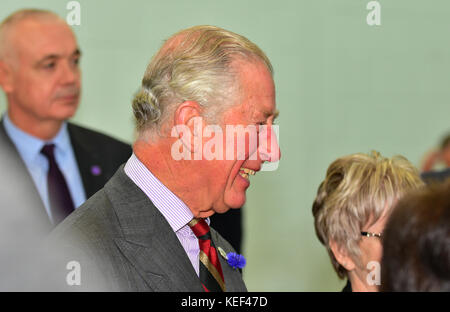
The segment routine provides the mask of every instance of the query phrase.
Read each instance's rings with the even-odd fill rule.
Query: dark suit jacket
[[[81,265],[81,286],[70,286],[68,290],[153,291],[203,291],[200,281],[187,255],[172,228],[146,195],[133,182],[125,173],[122,165],[104,188],[93,196],[55,228],[51,236],[51,245],[56,246],[59,241],[63,246],[60,256],[51,257],[55,259],[61,259],[62,263],[50,266],[64,268],[68,261],[79,261]],[[247,291],[239,270],[231,268],[221,256],[219,255],[227,291]],[[217,247],[221,247],[226,253],[234,251],[230,244],[211,227],[212,238]],[[60,278],[59,282],[64,286],[65,279]]]
[[[132,150],[130,145],[122,142],[100,133],[76,125],[72,123],[68,123],[68,131],[72,146],[78,166],[87,199],[103,187],[112,176],[120,165],[126,162],[131,155]],[[0,120],[0,147],[1,153],[0,164],[1,172],[8,172],[8,177],[3,176],[3,180],[0,180],[0,198],[5,194],[11,193],[13,186],[15,191],[20,191],[13,202],[14,206],[28,206],[28,209],[33,210],[28,219],[38,218],[39,222],[47,221],[47,225],[51,226],[49,221],[43,204],[35,187],[32,179],[16,148],[4,129],[3,120]],[[99,174],[95,175],[92,170],[92,166],[97,166],[100,170]],[[16,182],[11,185],[10,180]]]
[[[32,288],[33,279],[29,280],[36,270],[36,262],[30,264],[29,260],[35,257],[34,247],[39,245],[42,239],[48,235],[53,227],[50,222],[43,203],[31,177],[15,146],[4,129],[3,119],[0,123],[0,249],[4,251],[0,255],[0,291],[20,290],[39,290],[39,288]],[[132,151],[130,146],[105,135],[68,123],[68,131],[80,172],[86,196],[89,197],[102,188],[121,164],[127,161]],[[101,172],[98,176],[92,173],[92,166],[98,166]]]

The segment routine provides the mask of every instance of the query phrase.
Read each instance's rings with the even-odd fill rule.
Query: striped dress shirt
[[[194,217],[189,207],[154,176],[150,170],[133,154],[127,162],[124,168],[126,174],[146,195],[165,218],[178,238],[195,270],[199,276],[199,252],[200,252],[198,240],[188,224]],[[209,218],[206,220],[209,225]]]

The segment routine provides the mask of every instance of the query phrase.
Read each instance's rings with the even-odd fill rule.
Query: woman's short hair
[[[394,209],[385,227],[383,245],[383,255],[381,269],[381,291],[450,291],[450,180],[443,184],[434,184],[420,191],[402,198]]]
[[[360,254],[359,243],[361,239],[361,232],[365,226],[373,224],[383,215],[389,212],[396,201],[407,192],[423,185],[418,171],[405,157],[397,156],[390,158],[383,157],[377,152],[373,151],[370,155],[359,153],[346,156],[337,159],[329,167],[324,180],[320,185],[312,208],[316,233],[322,244],[326,246],[334,268],[340,278],[345,278],[347,274],[346,270],[336,259],[330,247],[330,241],[334,241],[340,248],[344,248],[348,254],[357,264]]]

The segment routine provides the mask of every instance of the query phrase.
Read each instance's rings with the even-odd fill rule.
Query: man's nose
[[[79,68],[75,66],[69,62],[62,62],[61,69],[61,83],[64,84],[72,84],[78,81],[80,76]]]
[[[278,130],[277,126],[269,125],[271,126],[263,126],[259,134],[259,142],[258,151],[259,157],[262,161],[275,162],[280,160],[281,156],[281,151],[278,143],[277,134]]]

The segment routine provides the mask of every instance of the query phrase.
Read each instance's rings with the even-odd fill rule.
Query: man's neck
[[[150,144],[141,140],[137,140],[133,146],[134,155],[150,170],[153,175],[188,206],[195,217],[205,218],[210,216],[214,213],[211,209],[212,203],[208,203],[206,198],[201,195],[206,193],[201,189],[204,184],[204,178],[195,172],[195,168],[193,168],[192,163],[188,164],[184,160],[176,161],[171,158],[171,145],[161,141],[154,144]]]
[[[55,120],[37,120],[31,116],[25,115],[21,115],[15,114],[14,110],[9,109],[8,114],[9,118],[14,125],[23,131],[29,134],[42,140],[49,140],[55,137],[61,128],[63,121]]]

